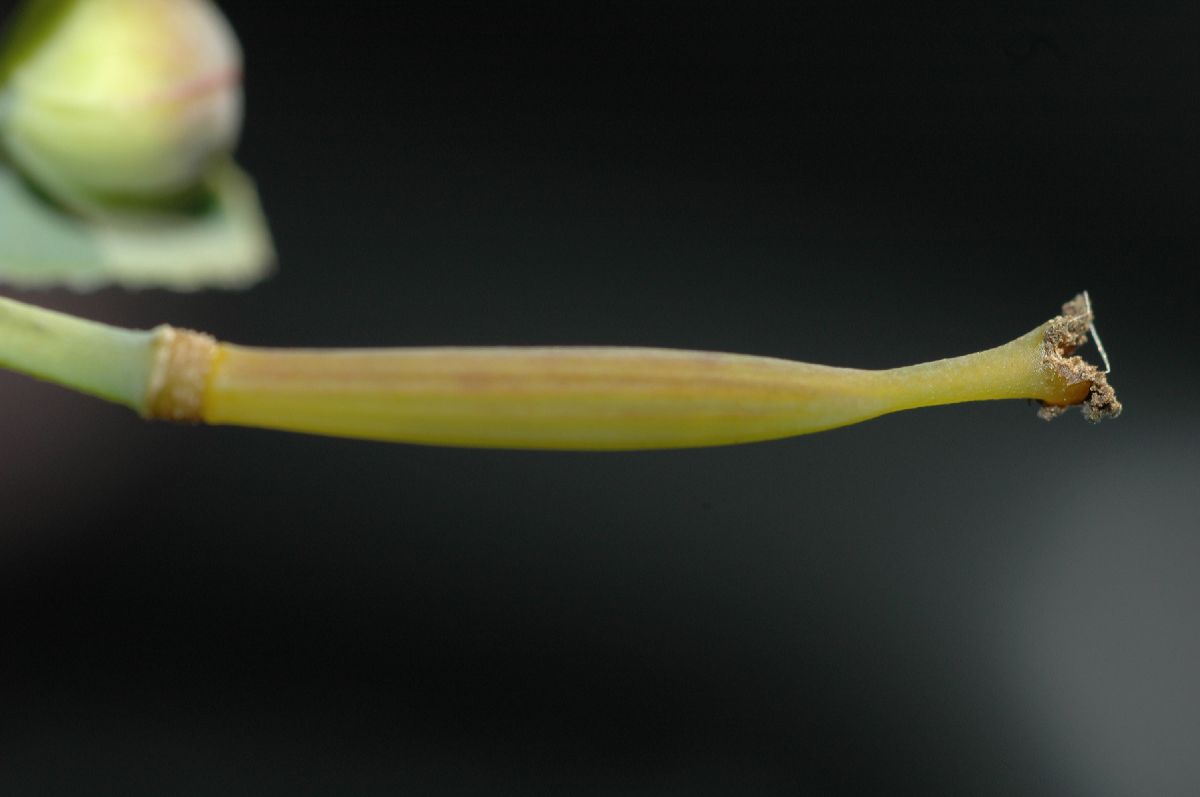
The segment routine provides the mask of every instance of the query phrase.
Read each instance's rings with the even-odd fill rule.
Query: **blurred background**
[[[1073,413],[1049,425],[1019,401],[908,412],[822,435],[726,449],[607,455],[439,450],[234,429],[147,425],[125,410],[4,372],[0,380],[0,793],[10,794],[754,793],[1195,794],[1200,782],[1200,509],[1200,423],[1193,406],[1200,114],[1197,8],[1190,4],[1035,3],[897,10],[884,17],[829,4],[236,2],[221,3],[246,47],[248,120],[239,159],[257,179],[281,255],[278,274],[247,293],[6,293],[115,324],[144,327],[167,321],[258,345],[621,344],[728,350],[864,368],[906,364],[1000,344],[1042,323],[1079,289],[1091,290],[1125,415],[1095,428]]]

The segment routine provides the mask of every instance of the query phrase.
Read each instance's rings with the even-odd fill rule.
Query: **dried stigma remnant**
[[[1094,315],[1089,294],[1085,291],[1062,306],[1063,314],[1053,319],[1047,324],[1043,344],[1043,366],[1070,384],[1089,383],[1089,392],[1081,407],[1084,417],[1091,422],[1096,423],[1106,418],[1114,418],[1120,415],[1122,407],[1106,377],[1112,370],[1094,325]],[[1077,348],[1087,343],[1089,331],[1105,365],[1103,370],[1087,362],[1075,353]],[[1067,406],[1043,402],[1038,414],[1043,419],[1050,420],[1066,412]]]

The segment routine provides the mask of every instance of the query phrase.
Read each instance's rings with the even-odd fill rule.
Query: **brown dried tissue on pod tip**
[[[1064,380],[1067,385],[1088,385],[1087,396],[1081,400],[1083,414],[1086,420],[1095,423],[1106,418],[1114,418],[1120,415],[1122,407],[1107,379],[1109,368],[1102,370],[1074,353],[1077,348],[1087,343],[1089,330],[1095,336],[1093,323],[1094,315],[1088,294],[1084,291],[1062,306],[1063,314],[1053,319],[1047,324],[1043,344],[1043,366]],[[1067,405],[1043,404],[1038,414],[1042,419],[1051,420],[1066,411]]]

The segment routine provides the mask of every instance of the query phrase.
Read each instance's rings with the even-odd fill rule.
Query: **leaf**
[[[0,282],[22,288],[43,288],[65,286],[78,290],[90,290],[113,284],[131,288],[163,288],[185,291],[213,287],[242,289],[266,277],[274,267],[274,249],[256,191],[250,178],[230,161],[213,169],[206,181],[212,200],[201,212],[162,214],[127,222],[81,218],[51,205],[5,164],[0,161]]]

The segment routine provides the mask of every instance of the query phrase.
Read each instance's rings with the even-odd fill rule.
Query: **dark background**
[[[1043,322],[1079,289],[1090,288],[1126,415],[1094,428],[1074,413],[1047,426],[1019,401],[910,412],[811,437],[725,449],[613,455],[484,452],[363,443],[248,430],[147,425],[126,411],[13,375],[0,374],[0,786],[2,794],[764,793],[1194,794],[1200,779],[1200,518],[1195,324],[1200,111],[1196,5],[1022,3],[873,13],[839,4],[551,3],[224,3],[246,49],[248,117],[240,158],[258,180],[281,255],[279,274],[246,294],[32,293],[21,298],[132,327],[172,321],[245,343],[286,345],[637,344],[738,351],[860,367],[899,365],[997,345]]]

